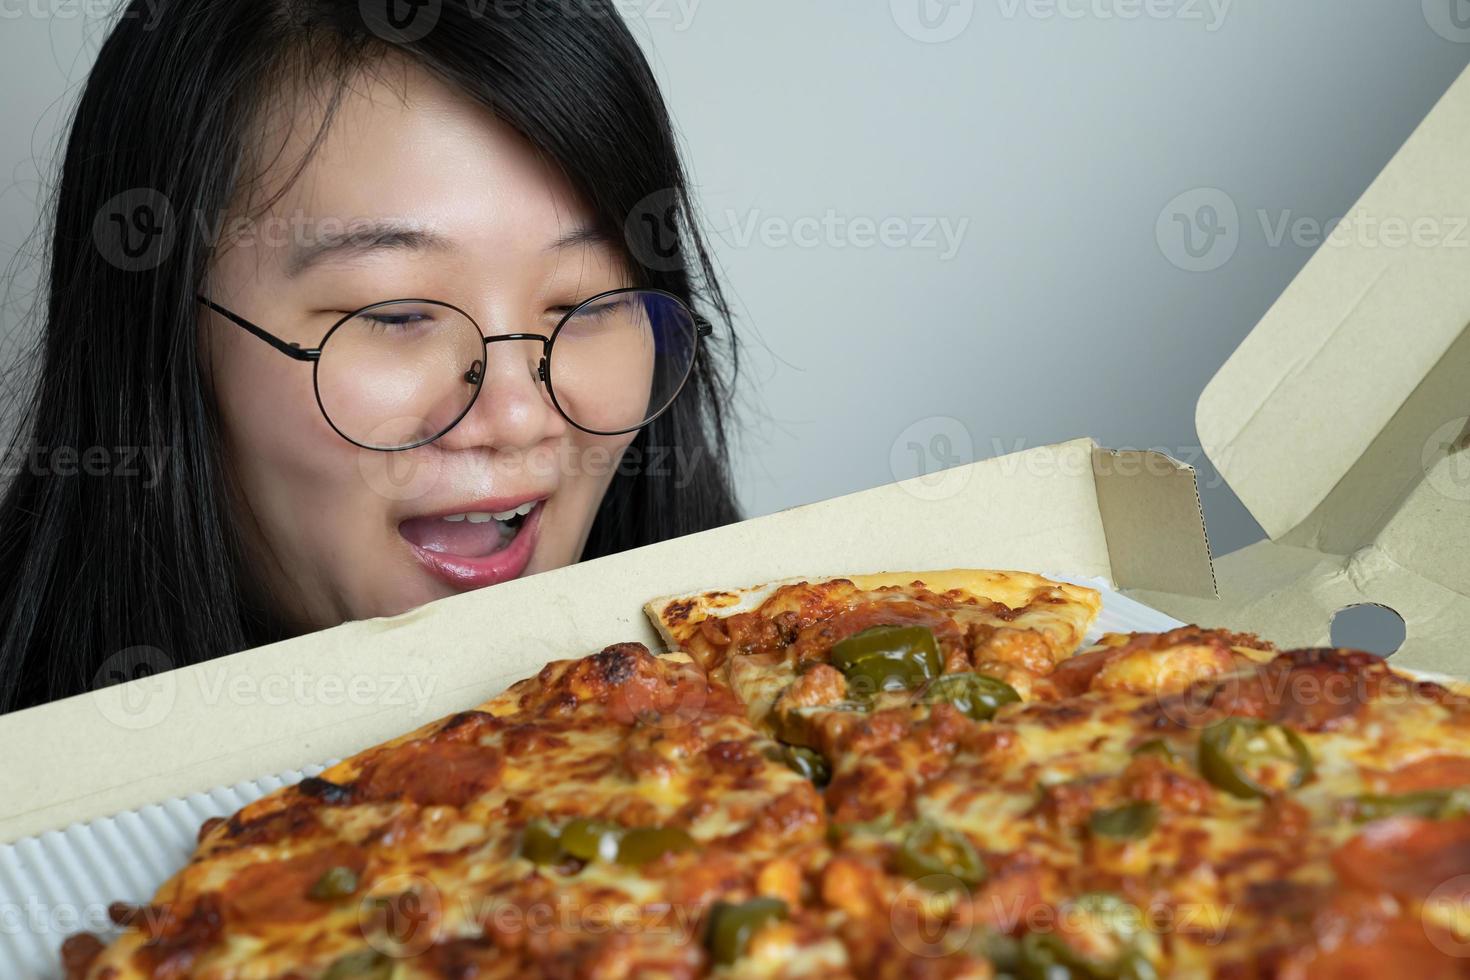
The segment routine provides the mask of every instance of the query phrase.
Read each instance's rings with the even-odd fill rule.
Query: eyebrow
[[[287,260],[285,270],[288,278],[294,278],[316,265],[331,261],[343,261],[380,251],[398,250],[419,251],[446,251],[454,247],[450,239],[436,232],[421,228],[387,221],[379,221],[366,224],[356,223],[346,234],[295,246]],[[560,237],[547,246],[547,252],[586,246],[605,246],[613,244],[609,236],[596,228],[581,226]]]
[[[286,262],[285,271],[288,278],[294,278],[312,267],[327,261],[343,261],[380,251],[398,250],[421,251],[442,251],[451,249],[453,245],[451,239],[431,230],[389,221],[375,221],[370,223],[354,222],[345,233],[295,246]]]
[[[547,251],[554,251],[584,246],[596,247],[614,245],[614,241],[605,233],[601,230],[590,226],[580,226],[557,239],[547,246]]]

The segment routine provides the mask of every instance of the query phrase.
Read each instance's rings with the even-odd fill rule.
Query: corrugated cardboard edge
[[[1200,598],[1217,598],[1218,592],[1195,469],[1158,451],[1098,449],[1094,453],[1094,467],[1100,511],[1107,531],[1110,560],[1115,581],[1124,589],[1147,589]]]

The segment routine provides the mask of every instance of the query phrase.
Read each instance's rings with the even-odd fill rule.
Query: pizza
[[[640,644],[618,644],[579,660],[554,662],[492,700],[362,753],[201,828],[197,852],[146,906],[116,909],[114,917],[126,930],[105,952],[83,936],[63,950],[70,976],[106,980],[129,978],[487,978],[537,976],[695,976],[710,959],[690,916],[720,898],[786,897],[796,909],[801,856],[824,839],[821,800],[812,783],[763,753],[768,741],[745,721],[743,707],[683,658],[655,656]],[[796,935],[817,925],[799,914],[783,926]]]
[[[1448,687],[1402,675],[1369,653],[1328,649],[1279,650],[1254,636],[1198,627],[1085,640],[1101,608],[1097,591],[1024,573],[958,570],[798,581],[656,599],[647,606],[669,651],[627,642],[549,666],[482,705],[421,727],[202,827],[196,855],[144,905],[114,907],[120,933],[110,944],[79,934],[63,947],[69,980],[208,978],[788,977],[1141,978],[1470,977],[1470,700]]]

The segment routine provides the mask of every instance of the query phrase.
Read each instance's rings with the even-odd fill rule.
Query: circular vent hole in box
[[[1330,636],[1333,647],[1368,651],[1384,657],[1390,656],[1400,648],[1406,636],[1406,626],[1401,616],[1390,607],[1369,603],[1349,606],[1338,611],[1332,619]]]

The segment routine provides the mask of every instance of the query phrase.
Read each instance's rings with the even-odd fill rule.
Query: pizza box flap
[[[1152,601],[1179,618],[1214,617],[1284,642],[1325,643],[1334,613],[1352,605],[1379,604],[1403,617],[1407,635],[1394,663],[1461,675],[1467,673],[1463,638],[1470,621],[1470,325],[1470,78],[1469,71],[1455,83],[1203,392],[1196,413],[1202,448],[1272,539],[1216,561],[1222,599],[1203,608],[1188,599],[1154,595]]]
[[[1088,438],[1001,457],[720,528],[434,602],[401,616],[354,622],[292,640],[173,670],[162,652],[117,667],[128,681],[102,676],[92,692],[0,717],[0,841],[10,841],[155,802],[349,755],[444,715],[476,705],[553,660],[580,656],[616,642],[637,640],[657,649],[658,638],[642,612],[643,603],[659,595],[750,585],[783,578],[966,567],[1050,572],[1157,588],[1174,582],[1203,596],[1215,593],[1193,470],[1157,453],[1101,450]]]

